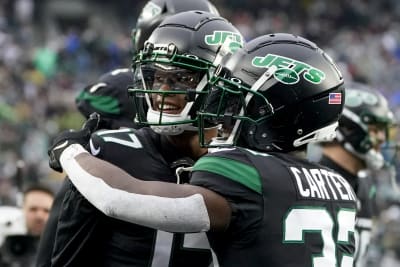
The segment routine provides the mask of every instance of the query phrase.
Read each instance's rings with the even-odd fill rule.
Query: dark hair
[[[52,197],[56,196],[55,195],[53,191],[48,187],[43,185],[36,184],[28,187],[23,191],[24,198],[25,200],[25,196],[31,192],[37,191],[42,192],[51,196]]]

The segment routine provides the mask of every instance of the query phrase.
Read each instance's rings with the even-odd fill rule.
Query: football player
[[[322,156],[319,163],[335,170],[345,177],[352,186],[358,198],[358,206],[356,226],[356,236],[357,244],[355,260],[355,266],[363,266],[368,244],[369,245],[373,223],[376,187],[374,179],[370,173],[380,169],[384,166],[384,158],[381,152],[381,146],[386,142],[390,125],[393,121],[394,117],[389,108],[388,103],[384,96],[378,91],[360,83],[349,83],[346,87],[346,94],[344,111],[339,121],[337,137],[334,141],[322,144]]]
[[[231,51],[242,45],[242,37],[235,27],[224,19],[211,13],[200,11],[178,13],[165,19],[152,33],[143,50],[138,53],[134,61],[134,82],[138,92],[145,89],[138,86],[151,86],[151,99],[140,98],[147,103],[137,103],[142,113],[144,105],[149,105],[149,109],[157,119],[150,118],[142,122],[150,126],[139,129],[123,128],[116,130],[101,130],[92,135],[89,144],[91,152],[96,156],[119,166],[131,174],[149,181],[156,180],[177,183],[175,168],[182,165],[189,165],[207,151],[199,147],[195,123],[196,110],[201,106],[206,82],[209,77],[209,68],[222,57],[218,52]],[[98,234],[91,240],[86,240],[86,245],[77,261],[81,263],[90,260],[92,265],[109,266],[189,266],[209,266],[212,261],[212,257],[207,240],[204,234],[175,235],[105,217],[92,207],[85,223],[72,233],[88,236],[88,228]],[[82,219],[71,216],[82,216],[75,212],[76,206],[69,205],[69,211],[64,208],[59,220],[66,222],[58,227],[58,232],[71,232],[71,225],[74,220]],[[82,245],[76,243],[76,239],[65,239],[53,250],[62,252]],[[171,117],[180,127],[157,126],[158,117],[171,121]],[[218,131],[213,126],[208,132],[214,137]],[[87,256],[96,252],[96,259]],[[161,102],[166,105],[160,109]],[[53,253],[53,262],[57,260]],[[221,50],[222,44],[227,45]],[[80,201],[85,201],[81,196]]]
[[[53,253],[53,248],[56,246],[57,250],[54,254],[58,260],[54,261],[55,266],[59,260],[61,266],[71,259],[74,263],[74,258],[69,251],[73,252],[75,249],[66,250],[60,249],[66,247],[65,240],[70,240],[74,245],[76,250],[79,251],[80,246],[84,247],[87,238],[92,231],[89,230],[92,226],[86,223],[87,231],[80,230],[84,224],[86,217],[84,214],[84,210],[90,211],[91,204],[85,200],[81,201],[81,196],[73,187],[69,179],[64,179],[60,189],[56,195],[49,216],[46,226],[41,236],[36,264],[39,266],[50,266]],[[76,105],[81,114],[87,118],[94,112],[102,115],[101,125],[97,127],[108,129],[116,129],[123,127],[137,128],[139,126],[134,123],[135,110],[130,98],[128,98],[127,89],[133,82],[133,77],[131,69],[125,68],[114,70],[102,75],[97,81],[86,86],[75,99]],[[69,220],[68,227],[57,230],[60,214],[64,214],[63,207],[66,211],[69,205],[76,207],[80,207],[78,200],[87,206],[85,209],[77,209],[74,224]],[[59,225],[64,225],[62,220]],[[71,194],[77,195],[75,198]],[[73,224],[77,228],[72,228]],[[85,234],[76,234],[86,232]]]
[[[52,257],[54,266],[82,265],[92,265],[91,256],[83,248],[91,246],[89,242],[96,233],[93,229],[97,222],[98,217],[91,205],[75,190],[69,180],[65,179],[60,190],[57,194],[50,214],[46,229],[41,237],[39,252],[37,259],[37,266],[50,266]],[[98,81],[85,87],[76,98],[76,104],[79,111],[87,118],[93,112],[99,113],[102,117],[99,128],[110,129],[117,129],[121,127],[139,128],[139,125],[134,122],[135,110],[127,93],[127,87],[132,85],[133,76],[130,68],[113,70],[101,76]],[[214,5],[207,0],[190,0],[186,1],[176,0],[149,0],[143,8],[132,33],[133,41],[133,52],[138,51],[143,48],[144,41],[148,38],[154,29],[160,24],[162,20],[173,14],[189,10],[203,10],[218,15],[218,12]],[[96,258],[98,252],[93,247],[89,252],[97,253],[92,258]],[[129,244],[129,236],[127,240],[122,240],[116,243],[124,243]],[[159,256],[161,262],[164,256]],[[91,223],[89,218],[93,218]],[[65,224],[63,219],[67,220]]]
[[[329,56],[309,40],[290,34],[278,33],[258,37],[233,54],[227,54],[209,81],[210,89],[203,107],[198,114],[198,119],[201,141],[205,147],[217,147],[195,162],[189,184],[182,185],[170,183],[141,181],[136,179],[111,164],[93,157],[79,144],[80,140],[70,133],[60,134],[50,149],[50,165],[58,169],[60,163],[82,194],[101,211],[110,216],[135,223],[173,232],[197,232],[206,231],[212,248],[216,253],[220,266],[312,266],[317,267],[352,266],[355,245],[354,234],[356,206],[356,196],[350,185],[343,177],[322,165],[311,163],[305,159],[305,145],[310,142],[333,139],[343,107],[344,87],[342,76]],[[209,141],[204,132],[214,125],[218,126],[219,135]],[[166,103],[168,111],[172,109],[166,98],[158,105],[159,109]],[[134,156],[129,161],[137,161]]]

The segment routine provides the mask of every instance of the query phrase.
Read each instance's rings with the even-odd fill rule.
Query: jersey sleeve
[[[106,154],[106,147],[104,139],[100,135],[102,131],[100,131],[92,134],[90,139],[89,141],[89,145],[88,150],[92,155],[102,159],[104,159],[104,158]]]
[[[129,172],[134,167],[141,166],[137,163],[146,164],[141,160],[145,161],[148,157],[147,156],[146,150],[140,139],[137,137],[137,133],[133,129],[125,128],[114,130],[101,130],[92,134],[89,143],[89,147],[88,151],[94,156],[101,159],[116,165]],[[131,164],[133,160],[135,160],[135,164]]]
[[[176,197],[165,197],[149,194],[145,187],[140,187],[141,182],[116,166],[108,164],[98,159],[85,162],[82,166],[76,156],[82,155],[84,159],[90,158],[94,159],[80,144],[72,144],[63,151],[60,158],[61,165],[69,177],[72,182],[83,196],[99,210],[108,216],[121,220],[153,228],[171,232],[197,232],[206,231],[210,228],[210,223],[207,210],[203,198],[200,194],[192,194],[188,196]]]
[[[191,184],[204,187],[217,193],[224,197],[230,204],[233,212],[232,217],[228,231],[234,231],[243,235],[247,235],[251,238],[251,233],[255,233],[257,226],[261,223],[263,214],[262,209],[262,189],[259,172],[252,166],[239,151],[230,151],[228,155],[223,152],[209,154],[200,159],[194,166],[190,182]]]

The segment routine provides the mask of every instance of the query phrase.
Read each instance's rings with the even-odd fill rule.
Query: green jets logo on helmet
[[[274,74],[275,79],[285,84],[295,84],[299,82],[301,73],[304,79],[311,83],[315,84],[319,84],[324,80],[326,76],[324,72],[303,62],[295,60],[291,58],[281,56],[272,54],[269,54],[263,57],[254,57],[252,61],[252,65],[256,67],[263,68],[267,68],[273,66],[278,67]]]
[[[226,31],[214,31],[213,34],[205,36],[205,43],[208,45],[223,45],[226,40],[230,40],[229,47],[232,52],[233,52],[242,47],[243,47],[243,43],[242,36],[239,34],[234,32]]]
[[[283,83],[288,84],[294,84],[298,82],[299,81],[299,77],[297,73],[293,70],[288,68],[280,68],[282,69],[277,69],[274,74],[275,78]]]

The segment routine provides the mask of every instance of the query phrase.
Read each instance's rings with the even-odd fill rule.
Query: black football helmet
[[[328,55],[310,41],[295,35],[283,33],[278,33],[261,36],[247,43],[245,47],[232,54],[225,57],[209,82],[212,88],[203,110],[199,112],[200,130],[205,123],[220,124],[220,136],[216,138],[210,143],[206,144],[200,131],[201,142],[203,146],[213,147],[238,145],[262,151],[289,151],[298,150],[308,143],[314,141],[329,140],[335,137],[335,132],[344,102],[344,89],[342,75]]]
[[[133,84],[133,77],[132,70],[128,68],[122,68],[113,70],[104,74],[94,83],[88,85],[79,93],[75,99],[76,106],[81,113],[87,118],[94,112],[96,112],[100,114],[103,120],[112,120],[113,124],[117,128],[122,126],[127,127],[137,127],[134,123],[134,118],[136,114],[132,99],[128,95],[127,88]]]
[[[388,140],[389,128],[394,122],[394,116],[389,107],[386,98],[378,91],[364,84],[358,83],[350,83],[346,85],[346,94],[345,105],[342,116],[339,121],[339,125],[337,139],[343,146],[347,150],[359,158],[365,161],[368,167],[374,169],[378,169],[382,167],[384,163],[384,159],[380,150],[376,146],[385,141]],[[370,134],[371,126],[386,132],[386,140],[378,140]]]
[[[144,43],[148,38],[151,34],[154,29],[162,22],[162,20],[171,15],[181,12],[192,10],[199,10],[208,12],[217,15],[219,15],[218,11],[213,4],[206,0],[149,0],[143,8],[139,16],[135,27],[132,31],[133,47],[133,51],[136,52],[144,48]]]
[[[215,66],[224,53],[231,53],[243,45],[243,38],[237,29],[229,22],[223,18],[207,12],[199,11],[187,11],[166,18],[153,32],[146,43],[144,49],[139,52],[133,60],[134,78],[133,88],[129,90],[137,107],[137,119],[140,124],[150,125],[156,132],[169,135],[176,135],[188,130],[197,131],[197,126],[192,124],[197,122],[197,111],[201,106],[207,92],[207,80],[209,79],[210,69]],[[171,99],[177,95],[181,95],[179,103]]]

